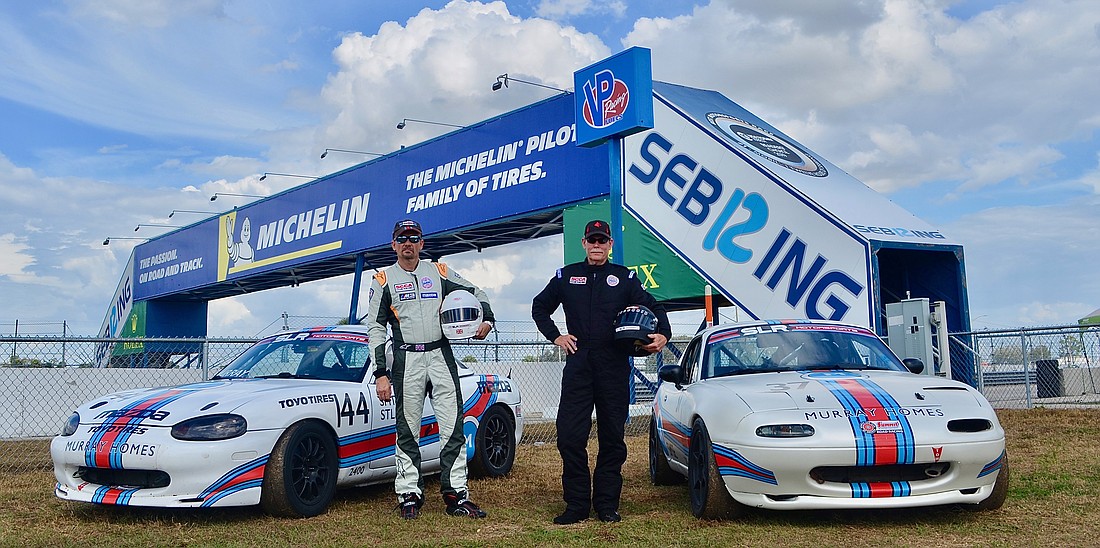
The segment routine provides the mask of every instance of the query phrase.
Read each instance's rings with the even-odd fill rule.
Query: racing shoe
[[[466,491],[457,493],[447,493],[443,494],[443,498],[446,505],[446,513],[453,516],[464,516],[477,519],[486,517],[488,515],[483,511],[474,503],[468,499]]]
[[[578,523],[587,520],[589,516],[588,512],[582,512],[578,510],[567,509],[561,514],[557,516],[553,519],[553,523],[557,525],[568,525]]]
[[[608,510],[604,511],[598,511],[598,517],[601,522],[609,523],[613,523],[620,522],[622,519],[621,515],[615,510]]]
[[[397,507],[403,519],[408,520],[417,519],[420,513],[420,509],[424,502],[422,497],[415,493],[405,493],[399,496],[399,501]]]

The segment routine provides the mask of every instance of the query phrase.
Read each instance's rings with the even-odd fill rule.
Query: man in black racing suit
[[[624,436],[629,404],[630,361],[626,351],[614,343],[614,322],[619,312],[629,305],[645,305],[658,317],[657,333],[650,335],[652,342],[644,348],[651,353],[660,352],[672,335],[665,311],[645,289],[632,271],[607,260],[612,243],[607,223],[597,220],[587,224],[582,242],[587,260],[562,267],[532,302],[532,315],[540,332],[567,353],[557,417],[557,445],[563,462],[562,485],[566,510],[554,519],[554,523],[564,525],[586,520],[594,506],[600,521],[616,522],[621,520],[618,510],[623,480],[621,470],[627,454]],[[587,445],[593,408],[596,413],[599,449],[594,472],[589,476]],[[563,335],[550,317],[560,305],[564,310],[568,333]]]

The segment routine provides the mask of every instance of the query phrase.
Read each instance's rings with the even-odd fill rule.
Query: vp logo
[[[582,117],[588,125],[597,129],[609,126],[622,119],[629,103],[629,89],[622,80],[617,80],[611,70],[604,70],[595,74],[592,80],[586,81],[583,86],[583,93],[584,101],[582,109]]]

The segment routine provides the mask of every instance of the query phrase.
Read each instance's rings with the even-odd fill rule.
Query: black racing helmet
[[[639,305],[629,305],[617,314],[614,324],[614,339],[621,349],[633,356],[646,356],[651,353],[643,348],[653,342],[649,335],[656,333],[658,321],[653,312],[645,306]]]

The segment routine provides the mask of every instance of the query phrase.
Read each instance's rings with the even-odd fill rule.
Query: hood
[[[890,371],[793,371],[735,376],[706,380],[705,384],[713,383],[744,401],[752,412],[787,410],[813,411],[837,408],[842,400],[859,401],[865,397],[877,402],[871,406],[891,406],[908,409],[937,408],[950,405],[954,409],[969,407],[990,409],[972,388],[962,383],[941,378]]]
[[[359,384],[335,381],[305,381],[297,379],[237,379],[233,380],[214,380],[177,386],[125,391],[112,394],[90,400],[78,409],[83,424],[95,424],[123,419],[128,424],[143,424],[149,426],[170,426],[184,419],[200,415],[233,412],[241,406],[257,399],[276,401],[287,398],[313,397],[318,398],[333,397],[338,388],[342,391],[352,387],[358,388]]]

